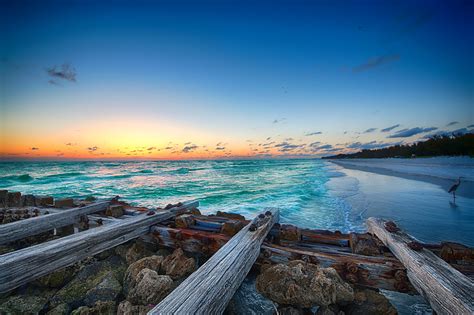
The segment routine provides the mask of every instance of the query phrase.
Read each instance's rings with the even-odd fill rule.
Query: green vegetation
[[[348,154],[340,154],[323,158],[327,159],[356,158],[396,158],[394,157],[406,158],[415,156],[418,157],[441,156],[455,156],[468,155],[472,157],[474,156],[474,133],[464,134],[438,136],[434,136],[426,141],[403,145],[397,145],[381,149],[365,150],[356,153]]]

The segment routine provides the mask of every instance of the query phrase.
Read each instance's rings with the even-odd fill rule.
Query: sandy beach
[[[469,157],[434,157],[432,158],[425,158],[403,159],[396,158],[384,159],[341,159],[329,160],[331,162],[348,169],[353,169],[362,171],[423,181],[435,184],[447,190],[460,177],[462,177],[462,183],[457,192],[458,195],[470,198],[474,198],[474,159]]]

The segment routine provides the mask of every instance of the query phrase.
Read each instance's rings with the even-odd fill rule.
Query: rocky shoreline
[[[145,314],[162,300],[185,279],[207,260],[208,256],[184,252],[181,248],[171,249],[139,238],[115,247],[37,279],[12,291],[0,296],[0,314],[82,314]],[[344,281],[332,267],[324,268],[315,261],[293,260],[287,263],[255,265],[244,283],[227,306],[226,314],[374,314],[397,314],[396,310],[384,296],[375,290],[360,287]],[[56,200],[50,197],[38,197],[8,192],[0,202],[0,222],[4,224],[46,214],[43,208],[34,208],[45,205],[57,208],[77,206],[93,202],[92,198],[85,200],[74,200],[69,198]],[[70,229],[61,233],[47,233],[0,247],[0,254],[2,254],[40,242],[55,239],[75,231]],[[106,212],[112,217],[118,214],[116,205],[112,205]],[[187,214],[183,214],[175,219],[178,226],[186,218]],[[241,221],[239,227],[230,234],[236,233],[244,226]],[[244,219],[237,215],[225,214],[232,217]],[[197,208],[190,212],[196,214]]]

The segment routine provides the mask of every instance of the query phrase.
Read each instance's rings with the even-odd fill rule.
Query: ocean
[[[294,224],[303,227],[346,231],[365,231],[364,220],[370,216],[377,216],[393,220],[421,241],[434,242],[445,240],[455,241],[474,246],[474,199],[459,196],[454,204],[444,188],[431,183],[414,180],[347,169],[325,160],[290,160],[237,160],[181,161],[73,162],[0,162],[0,188],[31,194],[81,198],[92,196],[99,198],[110,198],[117,195],[129,203],[151,207],[162,207],[169,203],[199,199],[201,212],[214,214],[217,210],[240,213],[250,218],[268,207],[280,207],[281,222]]]

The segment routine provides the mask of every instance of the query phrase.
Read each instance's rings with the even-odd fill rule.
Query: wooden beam
[[[279,211],[275,209],[259,216],[246,226],[233,237],[215,254],[195,272],[185,280],[169,295],[147,314],[222,314],[231,298],[239,287],[259,255],[261,245],[271,228],[279,219]]]
[[[407,273],[411,282],[421,295],[423,295],[430,304],[434,311],[440,314],[474,314],[474,282],[455,269],[428,249],[424,248],[417,250],[412,249],[408,244],[415,241],[412,237],[401,231],[390,232],[386,229],[384,220],[373,218],[368,218],[367,223],[369,232],[375,234],[391,251],[403,264],[407,269]]]
[[[81,216],[102,211],[106,209],[110,202],[99,202],[87,206],[74,208],[56,212],[47,215],[43,215],[2,225],[0,225],[0,244],[5,244],[44,232],[72,224],[74,224]]]
[[[150,226],[172,217],[179,213],[188,209],[197,207],[200,204],[197,201],[184,203],[182,206],[171,208],[165,211],[157,212],[153,215],[143,214],[127,219],[111,223],[101,227],[95,228],[79,233],[5,254],[0,256],[0,294],[11,290],[58,269],[68,266],[89,256],[92,256],[108,249],[126,242],[149,232]]]

